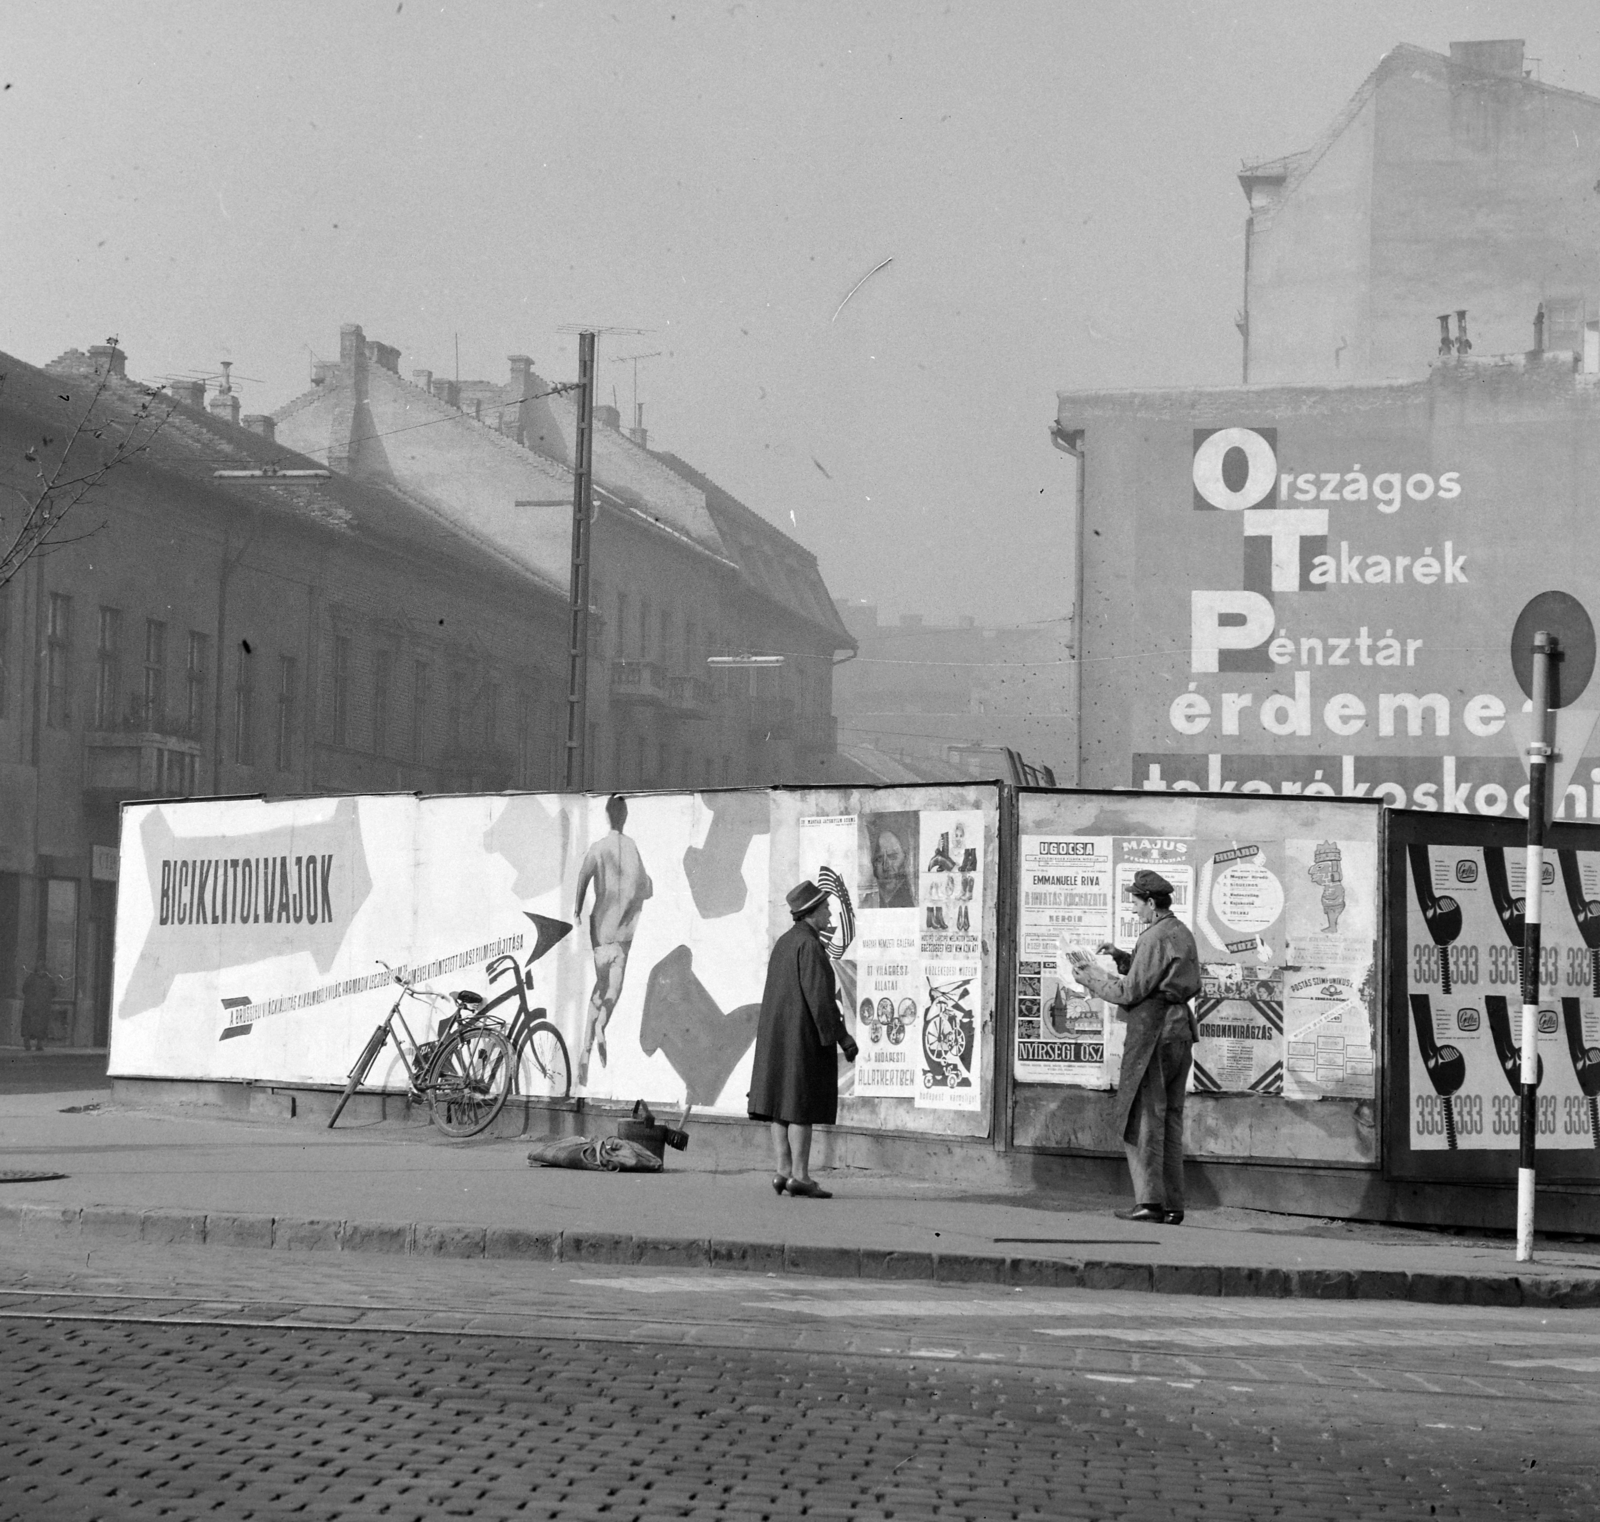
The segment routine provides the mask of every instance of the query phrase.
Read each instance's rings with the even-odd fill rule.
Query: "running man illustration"
[[[586,894],[592,881],[595,892],[589,924],[596,979],[589,1003],[589,1015],[577,1075],[579,1086],[586,1084],[591,1050],[597,1051],[602,1067],[607,1062],[606,1027],[622,992],[627,962],[643,903],[653,895],[653,886],[634,841],[623,832],[628,813],[626,800],[615,794],[605,803],[610,831],[587,850],[577,880],[574,917],[581,920]]]

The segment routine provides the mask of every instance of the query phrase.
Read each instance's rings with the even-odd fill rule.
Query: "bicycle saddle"
[[[485,1002],[482,994],[469,990],[456,991],[452,996],[456,1003],[465,1008],[475,1008]]]

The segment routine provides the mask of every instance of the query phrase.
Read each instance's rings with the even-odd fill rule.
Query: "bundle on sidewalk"
[[[633,1107],[632,1118],[619,1123],[615,1137],[549,1136],[536,1141],[528,1156],[531,1166],[558,1167],[613,1172],[663,1172],[666,1147],[681,1151],[688,1146],[688,1135],[683,1128],[691,1109],[687,1105],[676,1129],[658,1123],[647,1104],[641,1098]]]

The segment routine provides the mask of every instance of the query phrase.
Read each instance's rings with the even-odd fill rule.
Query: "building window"
[[[446,744],[453,748],[458,747],[462,741],[463,686],[466,679],[463,672],[458,669],[449,673],[447,680]]]
[[[254,667],[253,654],[242,643],[238,657],[234,719],[234,760],[239,765],[253,765]]]
[[[9,672],[11,610],[10,585],[0,586],[0,719],[8,717],[10,712],[9,698],[11,691]],[[0,936],[3,936],[3,914],[0,914]],[[0,993],[5,990],[4,978],[0,976]]]
[[[207,683],[209,638],[203,633],[190,631],[188,635],[186,678],[185,732],[189,738],[199,740],[203,733]]]
[[[333,638],[332,657],[332,744],[342,747],[348,742],[349,686],[351,655],[351,642],[348,636],[336,634]]]
[[[46,725],[52,728],[67,728],[71,719],[71,670],[72,598],[65,594],[51,593],[48,601],[46,664]]]
[[[424,760],[424,742],[429,694],[429,668],[425,662],[416,661],[413,668],[413,683],[410,746],[410,756],[413,761],[420,762]]]
[[[102,606],[99,610],[96,681],[95,728],[107,731],[117,726],[119,716],[121,609]]]
[[[378,650],[374,657],[373,712],[373,751],[380,756],[387,751],[389,741],[393,658],[389,650]]]
[[[46,880],[42,951],[44,965],[55,981],[55,998],[57,1003],[71,1003],[77,996],[78,950],[79,884],[76,879],[52,877]]]
[[[156,731],[164,729],[166,721],[166,639],[167,625],[162,621],[146,619],[145,657],[143,675],[143,723],[146,730]]]
[[[284,772],[291,771],[294,765],[295,713],[296,697],[298,686],[296,658],[284,656],[279,661],[280,672],[277,704],[276,759],[277,770]]]

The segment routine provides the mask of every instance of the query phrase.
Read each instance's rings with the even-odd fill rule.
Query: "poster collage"
[[[1023,834],[1019,842],[1019,928],[1015,1060],[1016,1081],[1113,1089],[1119,1072],[1126,1027],[1115,1007],[1078,987],[1063,962],[1063,945],[1093,950],[1105,942],[1130,952],[1140,932],[1136,903],[1124,894],[1138,869],[1154,869],[1174,885],[1173,913],[1196,935],[1202,966],[1202,989],[1194,1004],[1200,1031],[1190,1082],[1191,1090],[1303,1099],[1372,1097],[1376,1080],[1373,1027],[1377,875],[1376,842],[1344,839],[1226,839]]]
[[[1516,1149],[1520,1140],[1523,942],[1527,907],[1526,859],[1522,848],[1412,843],[1407,846],[1406,979],[1410,1034],[1410,1145],[1415,1151]],[[1536,1145],[1540,1150],[1600,1148],[1600,853],[1562,849],[1544,854],[1537,1012],[1539,1076]]]
[[[841,1005],[850,1012],[859,1049],[852,1080],[846,1077],[841,1095],[910,1099],[916,1108],[978,1111],[982,1101],[982,923],[984,895],[984,816],[982,811],[921,809],[799,819],[799,858],[822,888],[840,884],[852,903],[855,933],[846,946],[835,945]]]

